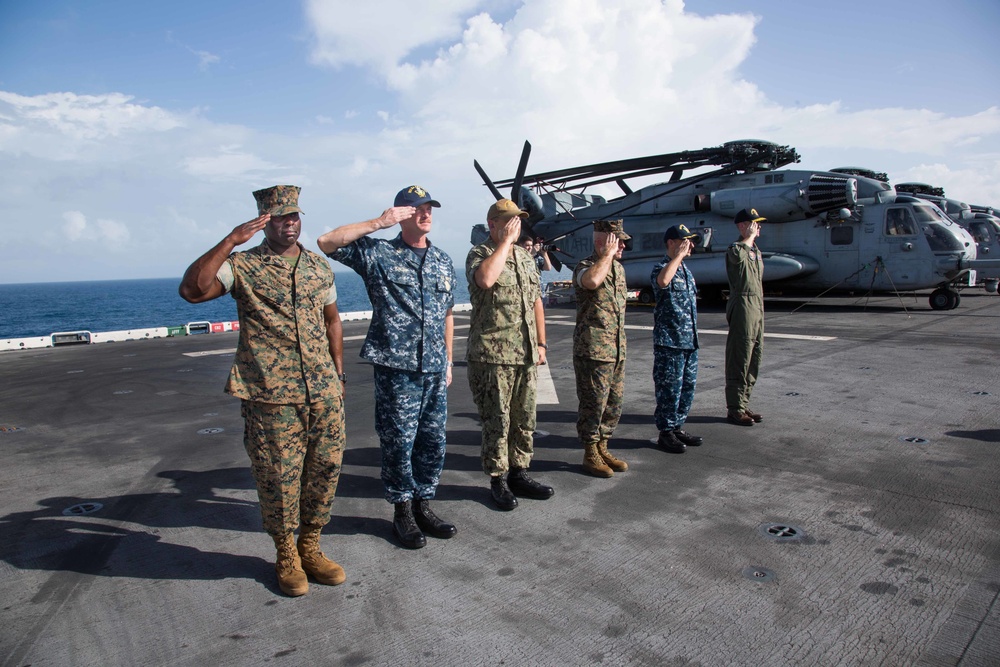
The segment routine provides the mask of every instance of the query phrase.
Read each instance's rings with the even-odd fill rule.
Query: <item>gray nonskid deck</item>
[[[348,453],[323,549],[346,568],[349,581],[337,588],[312,584],[308,596],[290,600],[276,590],[271,542],[263,532],[242,441],[238,401],[221,393],[237,334],[220,334],[0,354],[0,440],[5,464],[0,470],[0,592],[0,665],[404,664],[571,665],[996,664],[1000,650],[997,605],[1000,577],[998,498],[999,297],[967,293],[957,311],[939,312],[894,299],[825,301],[792,313],[797,303],[768,302],[767,332],[802,337],[768,337],[753,406],[765,415],[765,423],[745,429],[724,423],[724,334],[702,333],[698,389],[687,429],[705,437],[706,445],[675,456],[654,448],[651,309],[630,307],[626,410],[611,448],[630,463],[630,470],[605,481],[582,475],[576,439],[571,307],[549,308],[549,365],[544,372],[556,394],[539,405],[534,475],[557,489],[551,501],[525,500],[510,514],[493,509],[479,461],[479,427],[463,363],[457,364],[449,398],[448,455],[435,510],[459,526],[459,535],[412,552],[398,547],[390,534],[391,508],[382,498],[370,368],[356,356],[367,322],[346,322]],[[702,330],[726,330],[721,310],[702,309]],[[456,358],[464,358],[467,313],[457,314]],[[63,515],[64,509],[88,503],[104,506],[93,514]]]

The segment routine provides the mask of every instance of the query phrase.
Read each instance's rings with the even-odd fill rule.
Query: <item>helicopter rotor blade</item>
[[[516,174],[513,180],[510,199],[520,206],[520,191],[531,150],[531,144],[526,140],[523,147],[521,157],[518,165]]]
[[[484,183],[489,189],[495,198],[498,201],[504,198],[488,176],[484,170],[476,160],[474,160],[474,166],[476,170],[480,175]]]

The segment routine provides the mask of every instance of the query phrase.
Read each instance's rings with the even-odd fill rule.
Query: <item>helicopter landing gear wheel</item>
[[[937,310],[948,310],[956,308],[961,299],[957,292],[943,288],[938,288],[932,292],[929,298],[929,302],[932,309]]]
[[[641,304],[648,305],[653,304],[655,299],[652,289],[647,287],[639,291],[638,299]]]
[[[957,292],[953,292],[953,305],[948,309],[953,309],[957,308],[960,304],[961,300],[961,295]]]

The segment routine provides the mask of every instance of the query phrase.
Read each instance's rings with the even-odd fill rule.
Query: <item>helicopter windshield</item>
[[[990,240],[989,225],[984,221],[973,221],[969,226],[970,232],[977,243],[989,243],[991,239]]]
[[[950,228],[954,223],[935,207],[928,206],[914,205],[913,208],[916,218],[922,229],[930,247],[933,252],[954,252],[963,250],[963,245],[960,239]]]
[[[940,209],[935,206],[918,205],[914,205],[913,209],[918,222],[922,224],[925,223],[938,222],[943,223],[947,226],[953,225],[953,221],[943,213]]]

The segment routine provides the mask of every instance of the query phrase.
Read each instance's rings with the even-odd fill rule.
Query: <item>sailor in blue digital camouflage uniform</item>
[[[441,206],[420,186],[410,186],[397,193],[393,206],[377,218],[336,228],[318,238],[319,248],[330,257],[350,267],[364,279],[374,314],[360,355],[374,364],[375,406],[375,427],[380,439],[385,498],[395,506],[393,533],[404,547],[416,549],[426,545],[425,533],[441,539],[455,536],[457,527],[440,519],[428,505],[439,483],[445,456],[447,405],[447,388],[452,379],[453,291],[456,276],[451,258],[427,239],[432,227],[432,208]],[[401,232],[393,239],[371,238],[369,234],[398,225]]]
[[[666,230],[664,237],[666,256],[652,269],[651,280],[656,302],[654,313],[654,354],[653,377],[656,401],[655,420],[659,432],[658,445],[669,453],[684,453],[687,447],[701,445],[703,439],[682,430],[692,404],[696,382],[699,346],[697,328],[696,285],[693,275],[682,261],[693,252],[693,240],[699,237],[684,225],[674,225]]]

